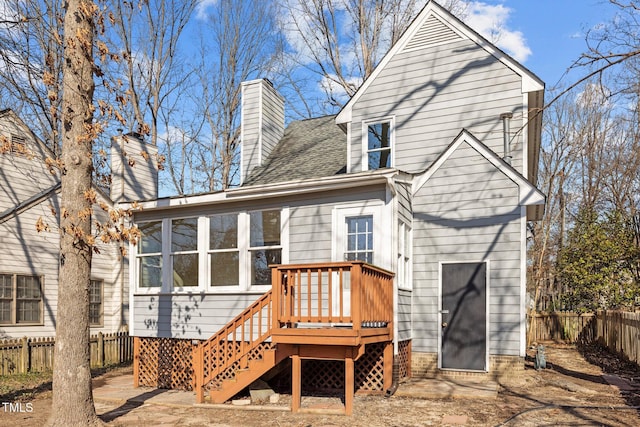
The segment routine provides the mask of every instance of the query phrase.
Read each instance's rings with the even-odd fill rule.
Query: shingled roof
[[[330,176],[345,173],[346,167],[346,134],[335,124],[335,115],[292,122],[286,129],[283,137],[268,157],[264,164],[253,169],[243,185],[244,186],[264,184]]]

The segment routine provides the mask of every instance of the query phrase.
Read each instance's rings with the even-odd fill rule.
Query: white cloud
[[[466,11],[467,15],[464,19],[466,23],[479,33],[520,62],[524,62],[532,53],[522,32],[509,29],[507,23],[509,19],[512,9],[501,4],[495,5],[490,5],[483,2],[476,1],[470,2]]]
[[[218,0],[199,0],[198,4],[196,7],[196,18],[199,20],[203,20],[207,19],[208,15],[207,14],[207,8],[216,4]]]

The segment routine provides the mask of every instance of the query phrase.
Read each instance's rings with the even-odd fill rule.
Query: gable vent
[[[434,15],[430,15],[420,28],[404,48],[406,50],[412,50],[449,42],[461,39],[460,35],[452,30],[449,26],[444,23]]]

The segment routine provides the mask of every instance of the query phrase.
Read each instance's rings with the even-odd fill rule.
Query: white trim
[[[374,252],[373,263],[377,266],[389,270],[392,268],[392,260],[389,253],[392,247],[385,247],[384,242],[388,240],[390,227],[388,223],[391,217],[385,210],[386,205],[378,201],[373,202],[355,203],[334,206],[332,212],[332,262],[340,262],[344,261],[344,251],[346,242],[345,235],[344,223],[348,217],[364,216],[373,215],[373,254]]]
[[[529,117],[528,115],[529,111],[528,98],[529,96],[527,92],[522,95],[523,99],[522,110],[522,123],[520,127],[521,131],[520,130],[522,141],[522,173],[523,177],[528,177],[528,147],[529,143],[528,139],[529,133],[529,128],[528,123]],[[531,184],[536,185],[536,182]]]
[[[244,200],[261,200],[266,198],[308,194],[314,192],[320,192],[351,188],[382,183],[403,173],[394,169],[381,169],[377,170],[317,178],[291,181],[286,182],[242,187],[204,194],[165,198],[139,203],[134,208],[133,203],[123,203],[119,205],[124,209],[138,209],[146,212],[158,209],[162,210],[187,206],[195,206]]]
[[[374,124],[389,123],[389,144],[390,168],[394,168],[395,164],[395,115],[388,116],[384,116],[365,120],[363,120],[361,124],[361,171],[370,171],[368,157],[370,151],[368,148],[368,126]],[[376,151],[387,151],[382,149],[377,149]],[[385,168],[379,168],[377,169],[370,169],[373,170],[379,170]]]
[[[351,152],[352,148],[352,126],[351,122],[348,122],[346,128],[347,126],[347,157],[346,172],[347,174],[351,173],[353,169],[352,164],[352,156]]]
[[[526,92],[544,90],[544,83],[536,76],[512,58],[499,49],[436,3],[430,0],[425,6],[398,41],[392,47],[383,58],[378,65],[354,95],[338,114],[335,120],[337,124],[344,124],[352,121],[352,109],[382,71],[396,54],[401,52],[431,14],[435,15],[442,22],[448,25],[452,30],[463,35],[470,40],[474,42],[509,68],[522,78],[522,90]]]
[[[129,283],[128,286],[129,296],[128,300],[129,308],[128,313],[129,317],[127,320],[128,328],[130,336],[135,336],[135,311],[134,296],[137,289],[137,272],[136,268],[137,262],[137,247],[131,239],[129,242],[129,261],[128,266],[129,272],[128,279]],[[121,310],[124,308],[121,305]],[[129,224],[130,227],[133,224]]]
[[[474,259],[449,261],[451,260],[439,261],[438,266],[438,306],[437,323],[436,327],[437,331],[437,366],[439,370],[450,371],[477,372],[489,372],[490,364],[490,348],[491,344],[490,339],[490,290],[491,286],[490,279],[491,275],[490,260],[485,258],[480,260]],[[486,343],[484,369],[480,371],[472,370],[445,368],[442,367],[442,335],[441,331],[442,325],[442,293],[442,268],[443,264],[461,264],[464,263],[486,263],[486,272],[485,290],[486,294],[485,309],[485,337]]]
[[[521,316],[520,325],[520,344],[519,353],[520,357],[526,357],[526,341],[527,319],[526,301],[527,287],[527,250],[526,246],[527,224],[527,210],[526,206],[521,206],[520,242],[520,286],[519,290],[520,294],[520,312]]]
[[[519,205],[541,205],[545,203],[546,199],[543,193],[539,190],[523,176],[497,156],[494,152],[479,141],[470,133],[464,129],[454,140],[454,141],[448,148],[427,170],[422,173],[417,175],[412,186],[412,194],[414,197],[417,193],[444,163],[450,158],[454,151],[458,149],[463,142],[465,142],[492,164],[519,187]]]

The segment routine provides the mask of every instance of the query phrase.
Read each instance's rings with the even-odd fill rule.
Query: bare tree
[[[20,0],[8,0],[3,3],[4,20],[0,24],[0,87],[2,91],[3,107],[10,107],[19,115],[29,122],[34,131],[40,136],[54,153],[59,153],[59,136],[61,131],[60,106],[62,99],[62,69],[63,65],[62,44],[62,26],[63,0],[24,1]]]
[[[190,70],[185,68],[179,49],[179,40],[197,5],[198,0],[174,1],[152,0],[148,1],[132,2],[111,1],[113,12],[111,16],[114,27],[111,51],[120,53],[122,60],[117,63],[120,67],[111,77],[113,86],[117,87],[122,81],[123,87],[118,93],[126,93],[129,102],[127,116],[129,130],[145,135],[149,134],[151,144],[157,145],[160,128],[167,128],[171,119],[169,112],[176,100],[188,86]],[[161,123],[163,116],[168,122]],[[160,112],[164,108],[168,108],[166,112]]]
[[[220,0],[207,19],[206,36],[201,48],[202,61],[198,68],[199,83],[193,96],[199,109],[197,113],[203,120],[203,127],[198,137],[199,150],[197,167],[200,174],[201,184],[207,191],[223,189],[238,182],[238,174],[240,131],[241,82],[253,78],[261,77],[269,69],[276,51],[273,22],[269,7],[256,7],[254,2],[247,0]]]
[[[53,400],[51,417],[49,423],[53,426],[81,426],[100,425],[93,403],[91,384],[89,334],[89,285],[93,245],[91,227],[91,210],[95,192],[92,188],[92,143],[98,132],[93,116],[94,72],[96,68],[94,61],[94,38],[98,8],[93,2],[85,0],[68,0],[65,5],[63,45],[64,49],[63,90],[61,119],[63,124],[61,132],[62,141],[61,214],[60,224],[61,234],[55,353],[53,380]]]

